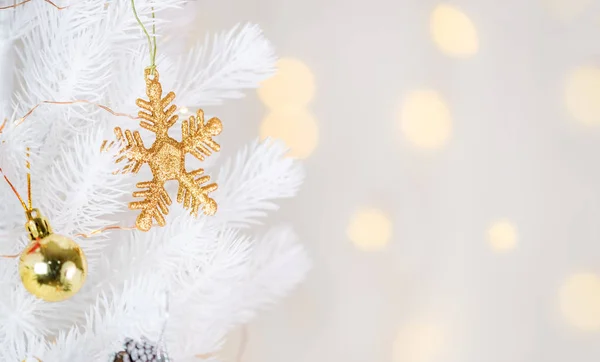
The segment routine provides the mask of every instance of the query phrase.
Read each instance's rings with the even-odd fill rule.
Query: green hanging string
[[[138,23],[142,29],[147,38],[149,46],[150,58],[150,63],[151,61],[150,68],[152,76],[156,67],[156,56],[157,50],[156,31],[155,16],[154,7],[152,7],[152,13],[151,15],[153,20],[152,29],[152,37],[149,33],[141,20],[138,15],[137,11],[135,7],[135,0],[131,0],[132,7],[135,18]]]

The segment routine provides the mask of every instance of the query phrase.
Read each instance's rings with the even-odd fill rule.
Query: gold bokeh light
[[[516,247],[518,238],[517,229],[514,224],[507,220],[499,220],[492,223],[488,229],[487,234],[489,245],[495,252],[504,253],[512,250]]]
[[[599,276],[593,273],[586,272],[584,273],[577,273],[570,276],[565,280],[559,291],[560,305],[561,311],[566,321],[571,325],[582,330],[589,331],[596,331],[600,330],[600,280]]]
[[[443,53],[449,56],[463,58],[472,56],[477,53],[479,46],[479,42],[476,28],[470,18],[460,10],[453,6],[445,4],[438,4],[432,12],[430,19],[430,31],[434,42]]]
[[[404,100],[401,108],[400,117],[400,127],[402,132],[409,141],[416,147],[430,149],[435,149],[443,147],[448,141],[452,132],[452,121],[450,111],[446,103],[438,93],[432,90],[418,90],[410,93]]]
[[[446,341],[446,337],[444,332],[441,327],[435,324],[427,323],[414,323],[402,327],[398,333],[394,342],[393,362],[431,362],[436,361],[445,347]]]
[[[263,121],[260,128],[260,134],[262,139],[269,137],[283,140],[290,149],[289,155],[296,158],[304,159],[311,155],[317,146],[319,138],[319,130],[317,121],[313,115],[304,108],[294,109],[286,108],[288,109],[273,110]]]
[[[389,217],[383,211],[372,208],[365,208],[355,213],[350,220],[347,230],[347,235],[357,248],[366,251],[375,251],[383,249],[390,241],[392,234],[392,223]]]
[[[265,105],[272,109],[288,108],[289,107],[297,108],[306,106],[314,96],[316,87],[313,73],[306,64],[299,60],[291,58],[282,58],[277,63],[277,71],[275,75],[262,83],[258,90],[259,97]]]
[[[572,116],[577,120],[587,125],[596,125],[600,124],[600,68],[593,66],[581,66],[573,70],[568,74],[565,89],[565,100],[567,108]]]

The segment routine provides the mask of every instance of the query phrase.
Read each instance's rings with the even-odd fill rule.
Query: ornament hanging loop
[[[144,69],[144,77],[147,84],[149,84],[159,82],[159,74],[157,69],[156,71],[156,66],[151,66]]]
[[[33,208],[33,209],[26,211],[27,220],[25,226],[29,234],[30,241],[40,240],[48,236],[53,233],[52,228],[47,219],[41,215],[38,209]]]
[[[145,69],[145,73],[150,73],[149,74],[149,75],[150,76],[146,75],[146,79],[154,80],[158,80],[158,73],[156,69],[156,65],[148,67]],[[153,77],[155,78],[150,78]],[[147,72],[146,71],[147,69]]]

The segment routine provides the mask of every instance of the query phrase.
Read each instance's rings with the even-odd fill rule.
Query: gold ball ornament
[[[86,279],[88,266],[86,258],[82,250],[77,243],[67,237],[53,233],[47,219],[40,216],[36,208],[27,213],[28,219],[26,226],[29,232],[31,242],[21,254],[19,265],[19,271],[23,284],[28,291],[37,297],[49,302],[63,301],[75,295],[82,287]]]

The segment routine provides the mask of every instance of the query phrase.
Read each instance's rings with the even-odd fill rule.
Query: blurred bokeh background
[[[260,24],[280,55],[279,74],[243,100],[229,102],[215,110],[228,125],[223,148],[235,148],[258,135],[280,137],[291,147],[291,154],[304,160],[308,177],[299,198],[286,202],[272,222],[293,222],[315,264],[306,282],[286,300],[260,316],[243,331],[234,332],[223,353],[226,360],[235,361],[243,336],[248,337],[242,362],[297,362],[320,361],[351,362],[583,362],[600,360],[600,88],[600,0],[458,0],[443,2],[432,0],[202,0],[192,27],[195,39],[246,21]]]

